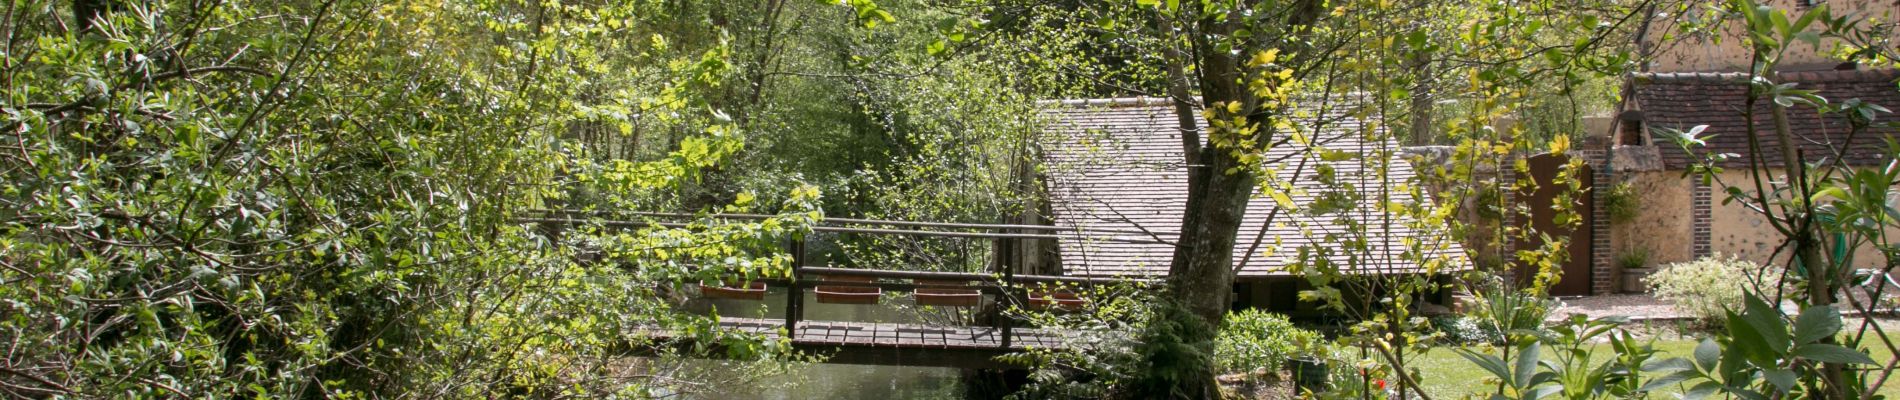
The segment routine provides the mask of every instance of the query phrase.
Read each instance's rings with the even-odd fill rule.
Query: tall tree
[[[1186,359],[1181,371],[1141,385],[1148,397],[1199,398],[1218,397],[1210,360],[1205,360],[1231,301],[1229,289],[1234,282],[1233,253],[1246,209],[1255,192],[1257,159],[1276,140],[1273,120],[1285,117],[1289,103],[1268,72],[1270,65],[1281,64],[1278,54],[1291,54],[1284,64],[1299,65],[1306,61],[1297,58],[1323,54],[1307,51],[1311,43],[1302,39],[1322,17],[1323,0],[1295,0],[1284,2],[1170,2],[1153,8],[1169,50],[1164,52],[1169,73],[1169,92],[1178,115],[1187,116],[1204,107],[1209,126],[1205,140],[1198,136],[1197,120],[1179,118],[1184,138],[1184,161],[1188,167],[1188,195],[1168,279],[1172,302],[1162,314],[1184,345],[1187,357],[1170,351],[1150,356],[1157,359]],[[1186,96],[1192,85],[1199,88],[1199,100]],[[1180,68],[1193,64],[1193,82]],[[1176,43],[1186,45],[1188,51],[1175,50]]]

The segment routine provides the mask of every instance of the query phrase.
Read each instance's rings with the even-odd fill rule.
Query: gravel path
[[[1547,321],[1560,321],[1574,314],[1583,314],[1592,319],[1613,316],[1624,316],[1636,321],[1651,320],[1672,320],[1693,318],[1691,316],[1676,309],[1671,303],[1648,294],[1619,294],[1615,295],[1595,296],[1559,299],[1562,304],[1547,317]],[[1782,308],[1789,313],[1795,313],[1795,305],[1791,302],[1783,302]]]
[[[1689,316],[1678,311],[1668,302],[1646,294],[1619,294],[1562,299],[1562,304],[1548,316],[1548,320],[1555,321],[1567,318],[1573,314],[1583,314],[1592,319],[1613,316],[1624,316],[1635,320],[1681,319]]]

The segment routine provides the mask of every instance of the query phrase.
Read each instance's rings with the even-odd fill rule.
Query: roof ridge
[[[1162,106],[1172,105],[1172,100],[1168,98],[1143,96],[1135,97],[1097,98],[1039,100],[1035,103],[1041,106],[1052,106],[1077,108],[1100,107],[1129,107]]]
[[[1780,80],[1786,82],[1875,81],[1900,79],[1900,69],[1883,68],[1879,69],[1831,70],[1782,72]],[[1639,83],[1684,83],[1699,82],[1722,83],[1745,82],[1750,78],[1750,73],[1744,72],[1640,72],[1631,74]]]

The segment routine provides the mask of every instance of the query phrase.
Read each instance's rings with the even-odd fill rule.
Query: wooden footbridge
[[[998,369],[1020,368],[997,360],[997,356],[1036,349],[1064,350],[1081,332],[1031,326],[1013,315],[1022,310],[1062,312],[1084,311],[1091,304],[1070,289],[1106,284],[1154,283],[1149,279],[1135,277],[1116,279],[1019,274],[1013,262],[1026,240],[1074,240],[1159,242],[1148,232],[1098,230],[1081,231],[1070,228],[1034,225],[972,224],[848,219],[828,219],[811,230],[830,233],[957,238],[973,241],[988,241],[993,253],[987,273],[822,267],[808,265],[804,237],[788,238],[785,249],[793,258],[790,276],[701,286],[702,296],[763,301],[769,288],[784,288],[786,294],[779,318],[719,318],[720,329],[785,340],[796,349],[825,356],[828,363]],[[888,292],[908,294],[918,305],[972,309],[980,322],[962,326],[920,324],[809,320],[805,318],[807,292],[814,293],[819,302],[850,304],[879,304]],[[603,220],[597,216],[584,220],[559,214],[523,219],[527,222],[564,224],[589,223],[625,227],[681,227],[687,224],[666,219],[695,217],[687,214],[631,213],[649,220],[639,221]],[[695,347],[694,336],[663,330],[642,332],[648,338],[677,347]],[[726,214],[716,218],[751,220],[770,218],[764,215]]]

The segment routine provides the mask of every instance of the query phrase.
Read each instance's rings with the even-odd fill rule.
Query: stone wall
[[[1618,256],[1642,247],[1650,252],[1650,265],[1657,266],[1692,260],[1702,255],[1715,254],[1735,255],[1758,263],[1785,263],[1786,255],[1770,259],[1782,241],[1781,236],[1755,211],[1747,209],[1738,202],[1722,204],[1725,196],[1719,187],[1699,188],[1695,179],[1682,176],[1682,171],[1651,170],[1647,171],[1619,171],[1616,181],[1628,183],[1640,197],[1639,214],[1630,221],[1612,224],[1612,252]],[[1885,261],[1871,245],[1855,249],[1855,267],[1868,268],[1883,266]],[[1728,170],[1720,174],[1721,182],[1751,188],[1753,182],[1746,170]],[[1706,193],[1705,200],[1698,199],[1697,192]]]
[[[1650,27],[1646,46],[1654,47],[1655,60],[1650,67],[1650,72],[1681,72],[1748,71],[1751,54],[1741,37],[1741,22],[1734,21],[1722,27],[1715,35],[1722,37],[1720,41],[1697,37],[1681,37],[1665,40],[1665,35],[1675,36],[1676,27],[1666,21],[1665,17],[1659,17]],[[1826,54],[1838,43],[1834,40],[1824,40],[1817,46],[1803,42],[1795,44],[1783,57],[1780,63],[1783,71],[1818,70],[1831,69],[1841,62]],[[1825,0],[1835,16],[1854,14],[1877,17],[1896,14],[1897,7],[1891,1],[1869,0]],[[1766,0],[1762,3],[1787,12],[1792,20],[1808,10],[1807,4],[1819,2],[1815,0]],[[1810,30],[1823,29],[1817,21]]]
[[[1611,224],[1612,240],[1612,258],[1640,249],[1648,249],[1650,264],[1654,265],[1693,260],[1691,206],[1692,182],[1682,177],[1679,171],[1622,172],[1617,180],[1629,184],[1639,203],[1637,216],[1628,221]],[[1602,190],[1609,190],[1607,184]]]
[[[1748,209],[1736,201],[1726,205],[1720,204],[1723,196],[1718,190],[1711,212],[1711,250],[1715,253],[1736,255],[1742,258],[1760,263],[1784,264],[1788,259],[1786,250],[1781,256],[1770,259],[1784,240],[1759,212]],[[1884,257],[1872,246],[1860,246],[1854,250],[1854,268],[1870,268],[1883,267],[1885,263]],[[1738,185],[1752,192],[1753,184],[1746,170],[1730,170],[1722,173],[1723,180],[1732,185]],[[1900,235],[1900,230],[1890,230],[1889,235]]]

